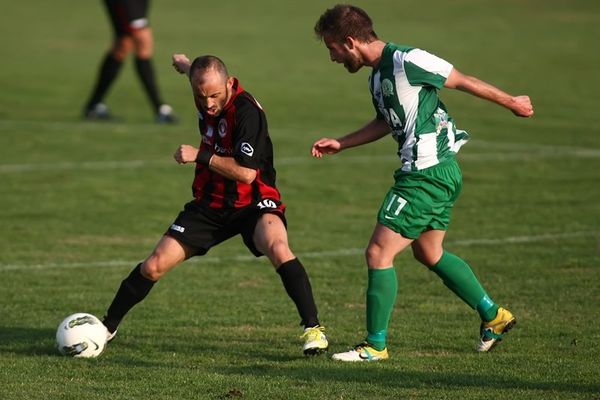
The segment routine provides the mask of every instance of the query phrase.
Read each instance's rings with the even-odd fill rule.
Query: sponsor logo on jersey
[[[253,157],[254,150],[252,146],[248,143],[247,142],[243,142],[241,145],[241,152],[251,157],[252,155]]]
[[[216,143],[214,146],[215,153],[219,154],[228,155],[232,155],[233,153],[233,149],[231,148],[224,147],[218,146],[220,145]]]
[[[434,114],[434,116],[436,123],[436,134],[440,134],[442,130],[446,128],[451,124],[448,120],[448,116],[446,112],[442,109],[438,107],[438,108]]]
[[[227,123],[226,119],[221,119],[218,124],[218,131],[221,138],[225,137],[225,136],[227,132]]]
[[[381,86],[384,97],[386,97],[393,96],[394,92],[394,86],[390,80],[386,78],[382,82]]]
[[[170,228],[172,230],[182,233],[185,231],[185,228],[181,226],[174,224],[172,224]]]

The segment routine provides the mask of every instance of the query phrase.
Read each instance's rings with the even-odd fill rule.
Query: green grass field
[[[98,360],[77,360],[59,356],[53,346],[56,327],[66,315],[83,311],[102,316],[124,276],[145,257],[191,195],[192,166],[178,166],[170,157],[180,143],[199,143],[191,94],[185,79],[170,70],[171,53],[218,54],[267,111],[275,150],[279,185],[287,205],[291,246],[309,270],[322,321],[328,329],[332,352],[342,351],[363,339],[366,274],[362,253],[374,225],[376,211],[393,178],[395,145],[391,138],[323,160],[311,159],[308,148],[318,137],[343,135],[373,117],[364,69],[354,76],[329,61],[326,49],[312,37],[313,23],[330,3],[315,1],[154,2],[151,15],[156,41],[155,64],[164,98],[173,105],[182,121],[178,126],[155,125],[130,60],[106,100],[122,123],[85,123],[79,116],[111,34],[100,2],[50,1],[11,2],[0,17],[0,225],[0,399],[483,399],[600,399],[600,125],[595,121],[600,104],[599,64],[600,4],[594,0],[355,2],[368,10],[382,39],[424,48],[452,62],[459,69],[514,93],[531,95],[537,113],[531,120],[518,119],[502,108],[456,91],[441,94],[460,128],[468,130],[473,139],[459,154],[465,185],[447,237],[447,248],[467,260],[494,299],[514,312],[520,322],[499,347],[489,354],[475,354],[479,322],[477,316],[406,252],[397,258],[399,294],[389,331],[390,361],[352,366],[333,362],[329,357],[303,358],[296,312],[267,260],[252,258],[237,238],[175,269],[125,318],[117,338]]]

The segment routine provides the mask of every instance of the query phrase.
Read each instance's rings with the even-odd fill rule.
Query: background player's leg
[[[106,119],[111,118],[106,108],[98,105],[102,103],[107,93],[118,74],[126,57],[133,48],[133,42],[130,37],[124,36],[116,39],[111,50],[105,56],[103,60],[98,73],[95,87],[84,109],[84,117],[91,119]]]
[[[154,70],[152,58],[154,45],[152,31],[150,27],[143,28],[134,30],[132,34],[135,45],[136,52],[135,65],[137,74],[150,101],[159,122],[172,123],[177,121],[171,107],[164,103],[161,99]]]

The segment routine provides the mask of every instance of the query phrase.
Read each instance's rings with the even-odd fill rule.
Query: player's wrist
[[[195,160],[196,162],[204,165],[209,166],[210,162],[211,159],[213,155],[210,151],[206,149],[201,149],[203,150],[199,150]]]

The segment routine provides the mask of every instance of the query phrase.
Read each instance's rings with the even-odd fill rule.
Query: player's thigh
[[[131,36],[135,47],[136,56],[139,58],[144,59],[152,58],[154,45],[153,40],[153,36],[151,28],[147,26],[147,27],[132,30]]]
[[[151,254],[144,262],[142,266],[142,274],[148,278],[155,281],[161,278],[161,277],[193,254],[192,250],[169,235],[164,235],[160,240]]]
[[[283,220],[278,214],[272,213],[263,213],[258,217],[252,238],[254,244],[257,250],[266,255],[276,267],[287,261],[292,260],[294,256],[289,247],[287,230]]]

